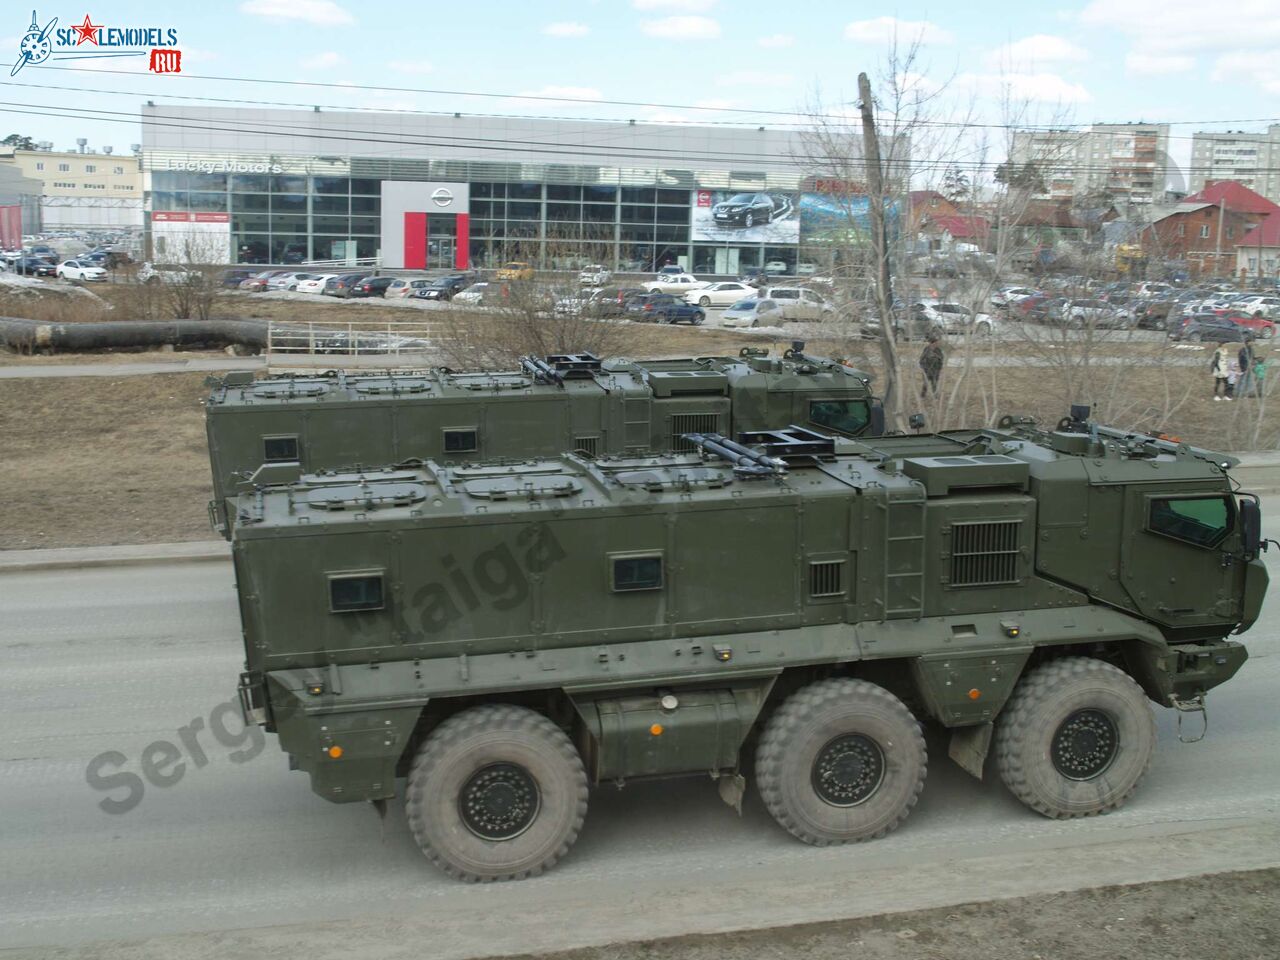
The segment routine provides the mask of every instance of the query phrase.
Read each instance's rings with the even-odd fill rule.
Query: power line
[[[796,117],[798,111],[772,109],[645,102],[625,100],[501,93],[430,88],[240,77],[181,73],[166,75],[166,79],[198,80],[300,87],[319,87],[350,91],[370,91],[511,100],[526,100],[575,104],[668,109],[764,116]],[[931,126],[958,127],[972,126],[988,129],[1027,130],[1051,130],[1100,125],[1125,125],[1124,123],[1108,124],[1102,122],[1031,125],[1003,123],[975,123],[926,119],[911,122]],[[1267,118],[1162,121],[1172,125],[1271,123],[1280,122],[1280,118]],[[125,75],[137,78],[138,74],[130,71],[103,69],[90,70],[47,65],[41,69]],[[838,120],[853,123],[852,118],[839,114],[814,113],[812,119]]]

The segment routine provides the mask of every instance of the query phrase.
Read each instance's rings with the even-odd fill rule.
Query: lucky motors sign
[[[284,172],[283,165],[269,161],[250,161],[231,159],[221,160],[168,160],[166,170],[206,173],[244,173],[279,174]]]
[[[148,70],[157,73],[181,73],[181,52],[178,48],[178,33],[175,27],[149,24],[135,24],[95,23],[91,15],[86,14],[80,24],[70,20],[59,29],[59,18],[54,16],[41,25],[38,12],[33,10],[31,24],[19,41],[19,56],[11,70],[11,77],[28,65],[36,66],[58,60],[134,57],[148,57]]]

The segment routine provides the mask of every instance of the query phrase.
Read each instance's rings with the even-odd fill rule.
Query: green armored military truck
[[[251,374],[232,374],[216,384],[205,410],[215,498],[210,505],[213,524],[228,536],[224,503],[240,482],[264,465],[298,462],[308,471],[363,464],[383,464],[411,457],[453,461],[554,456],[576,449],[592,455],[690,449],[680,436],[691,431],[735,433],[795,422],[846,436],[883,434],[883,412],[870,390],[870,376],[844,364],[790,350],[781,358],[769,358],[766,351],[747,349],[739,356],[636,361],[599,359],[587,353],[524,359],[518,372],[456,373],[441,370],[414,374],[363,374],[337,372],[321,376],[253,380]]]
[[[584,820],[591,786],[678,775],[709,776],[731,804],[742,802],[744,756],[754,752],[754,781],[770,814],[801,841],[822,845],[880,837],[908,816],[926,779],[925,721],[950,731],[949,755],[979,778],[990,749],[1006,786],[1029,807],[1052,818],[1104,813],[1126,802],[1150,765],[1157,736],[1150,704],[1200,712],[1206,692],[1236,674],[1247,652],[1232,636],[1254,624],[1266,589],[1257,498],[1232,491],[1230,457],[1076,421],[1045,432],[1034,426],[838,441],[799,427],[730,438],[693,434],[693,453],[458,464],[411,462],[368,471],[314,474],[240,495],[232,545],[247,659],[239,690],[247,721],[265,725],[322,798],[385,805],[405,776],[407,817],[424,854],[449,874],[467,880],[523,878],[543,871],[569,850]]]

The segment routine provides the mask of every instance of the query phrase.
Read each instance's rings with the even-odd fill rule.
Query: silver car
[[[777,301],[752,297],[740,300],[725,310],[722,316],[723,327],[747,327],[776,326],[785,321]]]

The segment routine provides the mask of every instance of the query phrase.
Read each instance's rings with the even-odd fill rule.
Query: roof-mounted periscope
[[[924,484],[928,497],[945,496],[956,490],[967,488],[1014,487],[1025,489],[1029,480],[1029,464],[1022,460],[998,454],[906,458],[901,461],[901,473]]]

